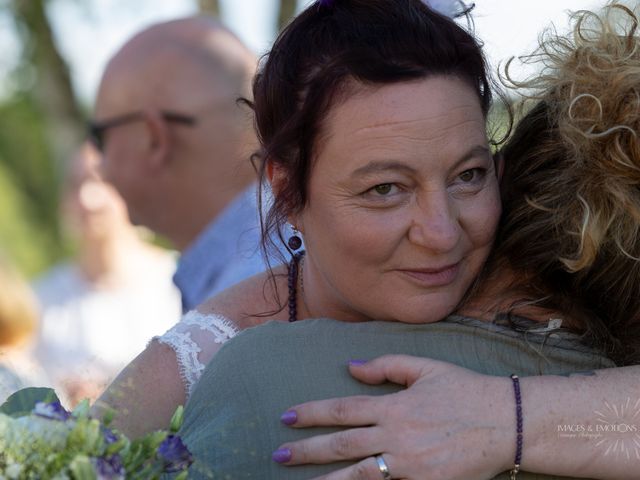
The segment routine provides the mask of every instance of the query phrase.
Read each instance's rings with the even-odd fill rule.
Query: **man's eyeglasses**
[[[89,139],[99,151],[103,151],[104,145],[104,135],[108,129],[123,125],[137,121],[144,120],[144,112],[132,112],[101,121],[90,121],[88,124],[88,133]],[[195,117],[173,112],[163,111],[161,114],[165,121],[179,123],[187,126],[191,126],[195,125],[197,121]]]

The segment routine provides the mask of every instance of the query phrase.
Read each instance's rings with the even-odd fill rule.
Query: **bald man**
[[[144,225],[168,238],[182,254],[174,280],[182,294],[183,310],[188,310],[225,288],[265,269],[259,249],[260,233],[256,202],[256,176],[248,158],[257,146],[249,110],[237,104],[238,97],[248,97],[250,82],[256,66],[256,58],[232,33],[212,18],[192,17],[154,25],[137,34],[124,45],[108,63],[99,88],[91,130],[93,140],[103,153],[103,170],[105,178],[113,184],[124,198],[134,223]]]

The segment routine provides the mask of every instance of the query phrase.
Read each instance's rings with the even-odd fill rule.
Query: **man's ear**
[[[171,142],[170,131],[166,121],[161,112],[155,109],[144,110],[144,119],[148,134],[148,167],[154,170],[160,168],[165,165],[168,160],[171,147]]]

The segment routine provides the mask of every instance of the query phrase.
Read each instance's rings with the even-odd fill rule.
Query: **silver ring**
[[[379,470],[382,475],[383,480],[392,480],[392,477],[389,471],[389,469],[382,455],[383,454],[381,454],[374,457],[377,463],[378,468]]]

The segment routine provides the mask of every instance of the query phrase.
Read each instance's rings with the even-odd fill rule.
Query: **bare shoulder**
[[[198,311],[204,314],[216,314],[221,315],[233,321],[239,329],[244,329],[264,323],[270,320],[287,320],[287,312],[286,308],[288,292],[287,285],[287,268],[284,264],[272,269],[273,274],[266,272],[261,273],[247,279],[225,290],[197,307]]]
[[[113,408],[117,413],[113,425],[124,433],[136,437],[161,428],[166,428],[176,408],[186,402],[186,396],[176,360],[175,352],[169,347],[153,340],[142,353],[126,366],[93,406],[93,414],[99,417]]]

